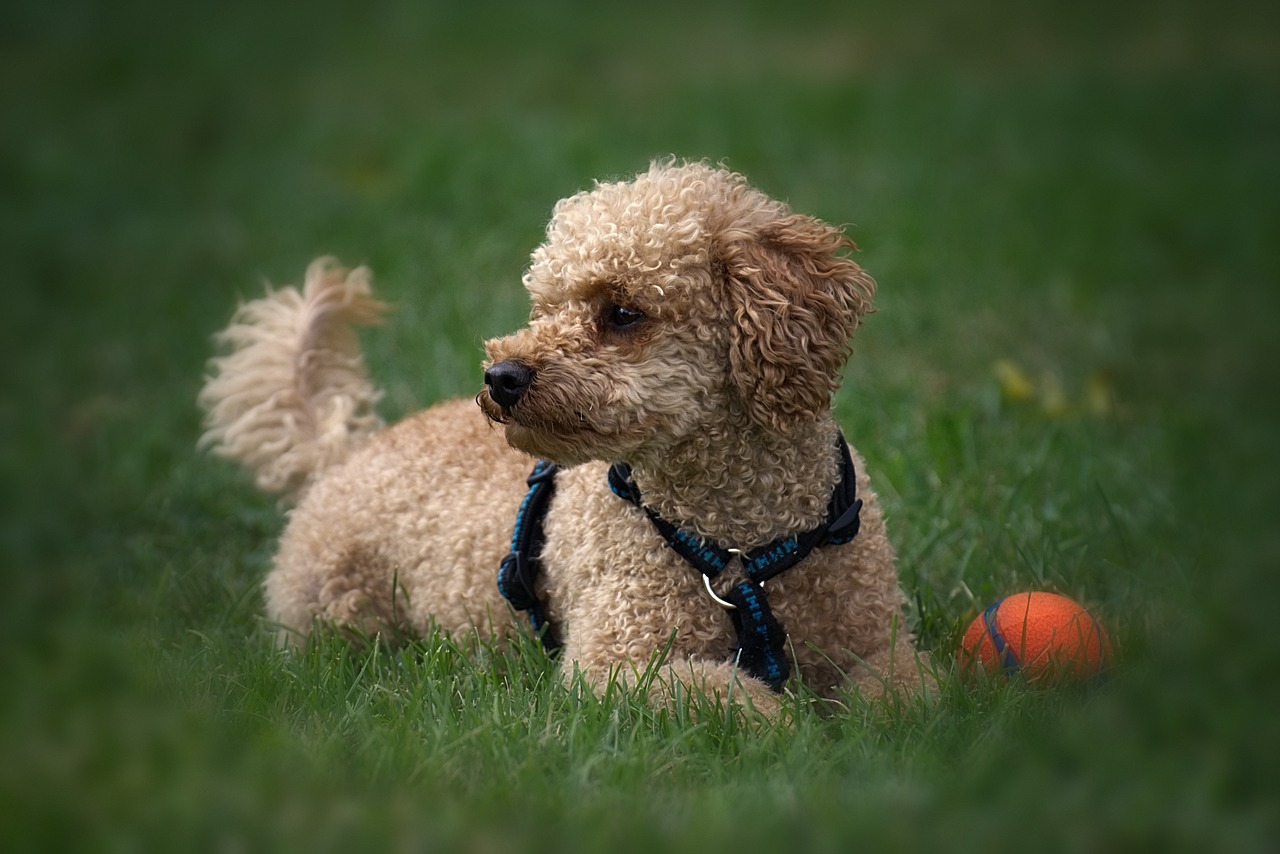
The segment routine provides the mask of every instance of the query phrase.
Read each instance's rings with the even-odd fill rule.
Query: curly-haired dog
[[[305,638],[318,623],[369,634],[387,626],[411,632],[509,632],[529,622],[502,597],[495,581],[521,511],[522,556],[504,563],[504,591],[562,651],[565,672],[580,671],[593,683],[635,674],[666,653],[655,693],[695,690],[776,710],[778,688],[792,674],[827,696],[842,688],[918,685],[921,670],[902,620],[893,552],[861,459],[848,452],[829,408],[851,335],[870,306],[875,283],[845,254],[853,245],[841,232],[751,188],[741,176],[706,165],[664,162],[626,182],[604,183],[559,202],[523,282],[533,300],[529,327],[487,343],[486,385],[476,400],[443,402],[384,430],[372,410],[378,396],[366,377],[351,328],[378,315],[365,268],[347,272],[328,259],[312,264],[302,293],[286,288],[242,307],[223,337],[231,346],[200,395],[208,414],[205,442],[251,469],[261,487],[297,497],[265,588],[268,615],[286,638]],[[541,495],[525,483],[536,457],[554,462]]]

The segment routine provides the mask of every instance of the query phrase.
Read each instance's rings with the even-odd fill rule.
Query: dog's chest
[[[545,596],[552,620],[563,626],[568,635],[597,631],[620,638],[653,637],[663,641],[678,629],[681,646],[729,645],[733,638],[732,622],[706,594],[700,574],[667,545],[641,509],[611,493],[604,464],[589,464],[562,472],[545,523],[546,543],[542,552]],[[687,648],[688,654],[705,651]]]

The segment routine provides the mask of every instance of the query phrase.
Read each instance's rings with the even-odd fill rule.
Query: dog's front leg
[[[679,638],[664,647],[643,648],[639,645],[630,646],[623,655],[617,654],[617,644],[611,645],[613,651],[604,653],[587,639],[570,637],[564,649],[563,677],[570,681],[581,677],[598,696],[606,695],[611,685],[620,684],[630,690],[643,691],[654,708],[685,709],[695,714],[710,708],[725,709],[733,707],[766,719],[775,719],[781,711],[781,695],[773,691],[763,682],[745,673],[730,661],[713,661],[697,655],[681,655]]]
[[[776,719],[781,709],[781,695],[773,691],[763,682],[745,673],[732,662],[719,662],[696,658],[690,658],[680,662],[669,663],[664,666],[650,691],[653,702],[671,704],[680,701],[681,695],[688,696],[697,708],[701,698],[720,708],[733,705],[768,719]]]

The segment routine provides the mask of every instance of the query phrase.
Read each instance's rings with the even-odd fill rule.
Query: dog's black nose
[[[504,409],[509,409],[519,401],[533,380],[534,371],[523,363],[510,358],[496,363],[485,371],[484,377],[491,399]]]

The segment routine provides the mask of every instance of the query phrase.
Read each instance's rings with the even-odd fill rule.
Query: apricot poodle
[[[822,695],[918,686],[923,671],[904,623],[892,548],[862,461],[845,443],[830,410],[851,335],[869,309],[875,283],[847,255],[853,243],[837,230],[751,188],[742,176],[701,163],[664,161],[625,182],[603,183],[559,202],[523,281],[533,303],[528,327],[487,343],[485,386],[476,400],[443,402],[385,429],[373,411],[378,395],[366,375],[352,329],[380,314],[364,268],[347,271],[328,258],[310,265],[302,292],[285,288],[242,306],[222,337],[230,352],[214,360],[200,400],[207,412],[205,444],[249,468],[260,487],[295,499],[265,590],[267,614],[285,642],[301,642],[321,625],[367,637],[385,629],[423,634],[434,626],[455,636],[535,630],[562,658],[562,673],[582,672],[592,686],[649,672],[658,703],[690,690],[772,714],[788,681],[798,677]]]

